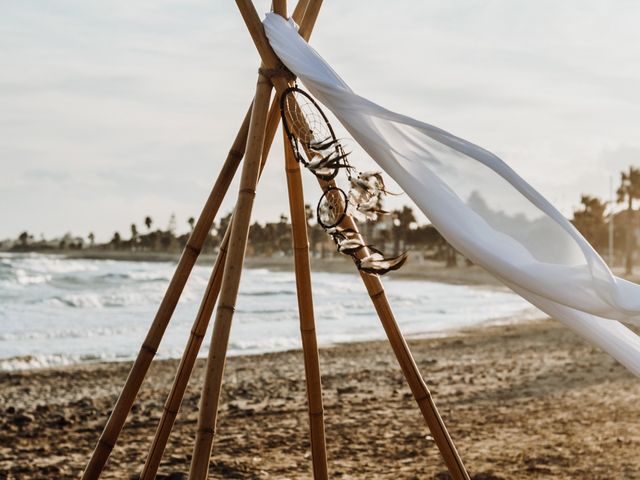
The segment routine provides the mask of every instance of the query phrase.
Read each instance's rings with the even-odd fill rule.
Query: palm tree
[[[114,247],[116,249],[118,249],[120,247],[121,239],[121,235],[116,231],[113,236],[110,242]]]
[[[633,201],[640,198],[640,169],[630,166],[628,172],[621,172],[621,184],[617,191],[617,203],[627,203],[626,240],[626,254],[625,271],[628,275],[632,273],[633,267],[633,253],[635,241],[633,215]]]
[[[310,249],[312,257],[316,257],[317,253],[317,246],[318,242],[322,240],[322,229],[317,223],[312,225],[310,221],[314,219],[314,210],[312,206],[308,204],[305,204],[305,212],[307,224],[307,228],[310,246]]]
[[[95,242],[95,234],[92,232],[90,232],[87,237],[89,240],[91,248],[92,247],[94,246]]]
[[[416,221],[415,217],[411,208],[405,205],[401,210],[395,210],[392,212],[393,218],[394,248],[395,255],[399,255],[400,251],[400,243],[403,242],[403,248],[406,248],[408,233],[412,225],[414,225]]]
[[[151,217],[150,216],[146,216],[144,220],[144,222],[146,226],[149,231],[151,230],[151,227],[153,222]]]
[[[168,231],[172,236],[175,235],[176,227],[176,217],[175,213],[171,213],[169,220],[167,229]]]
[[[305,204],[304,207],[307,226],[308,227],[310,226],[310,222],[314,217],[314,213],[313,209],[310,204]]]
[[[28,242],[29,238],[29,235],[27,231],[25,231],[21,233],[18,238],[22,246],[26,246]]]
[[[277,243],[280,251],[288,255],[288,254],[292,253],[292,243],[291,230],[288,217],[284,214],[280,214],[280,219],[276,226],[277,230]]]
[[[194,217],[189,217],[188,221],[187,222],[189,225],[192,232],[194,228],[195,221]]]
[[[249,243],[257,254],[262,254],[263,245],[264,243],[263,238],[264,234],[264,230],[260,224],[257,221],[252,224],[250,228],[248,237]]]
[[[581,208],[574,211],[572,223],[596,249],[604,249],[607,239],[607,225],[605,215],[605,211],[607,207],[607,202],[604,202],[597,198],[587,195],[581,195]]]
[[[130,240],[131,245],[131,249],[135,249],[135,247],[138,242],[138,234],[137,227],[136,225],[132,223],[130,227],[131,233],[131,242]]]
[[[218,243],[222,243],[221,242],[230,224],[232,218],[232,214],[230,213],[225,216],[221,218],[219,222],[218,233]]]

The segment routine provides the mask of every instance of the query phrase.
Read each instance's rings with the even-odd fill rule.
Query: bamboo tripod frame
[[[141,474],[140,479],[154,479],[168,439],[184,396],[203,338],[217,302],[217,307],[200,404],[198,426],[189,476],[191,480],[207,479],[214,437],[228,341],[243,264],[255,191],[279,123],[278,98],[291,83],[282,76],[265,77],[264,71],[282,72],[282,65],[269,45],[257,13],[250,0],[235,0],[262,60],[256,88],[256,94],[184,250],[152,324],[82,477],[87,480],[99,478],[113,449],[133,404],[218,210],[243,157],[244,161],[236,206],[212,272]],[[313,308],[305,209],[300,168],[285,137],[285,163],[291,219],[296,282],[307,391],[313,475],[315,479],[328,479],[320,369]],[[408,384],[453,479],[464,480],[469,477],[398,326],[379,277],[359,272]],[[321,6],[322,0],[300,0],[291,16],[300,26],[299,33],[305,40],[309,39]],[[273,11],[287,19],[286,0],[273,0]],[[347,215],[341,226],[358,230],[355,222]],[[332,182],[319,182],[323,191],[332,186]],[[274,87],[276,94],[269,109],[269,100]]]

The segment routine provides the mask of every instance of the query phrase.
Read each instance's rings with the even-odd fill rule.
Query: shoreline
[[[547,317],[543,314],[531,307],[532,311],[525,316],[507,316],[499,318],[488,319],[472,326],[467,326],[436,332],[411,333],[403,335],[407,341],[425,341],[455,337],[479,329],[515,325],[539,321]],[[91,356],[91,358],[74,362],[25,367],[7,368],[0,368],[0,375],[4,373],[39,372],[50,370],[57,370],[72,369],[76,367],[118,364],[130,364],[134,361],[135,357],[115,359],[108,359]],[[257,357],[274,354],[292,354],[303,351],[301,343],[299,347],[260,351],[236,352],[228,351],[227,358],[244,357]],[[345,346],[353,346],[363,344],[385,342],[384,338],[338,341],[324,344],[318,343],[319,349],[328,349]],[[0,365],[4,362],[15,362],[19,361],[32,362],[38,356],[28,355],[0,359]],[[174,357],[155,357],[153,361],[165,362],[180,361],[180,356]],[[197,356],[199,361],[206,360],[206,353]]]
[[[400,269],[389,274],[398,278],[422,280],[453,284],[484,285],[512,291],[491,274],[478,265],[447,267],[441,262],[421,259],[415,252],[409,251],[409,258],[406,264]],[[69,250],[63,251],[53,250],[14,252],[4,250],[0,253],[32,253],[59,256],[70,259],[103,260],[142,262],[168,262],[177,263],[182,252],[143,252],[100,250],[88,250]],[[311,271],[341,273],[348,273],[357,272],[351,260],[345,256],[332,254],[325,258],[311,258]],[[276,271],[293,271],[293,257],[281,256],[264,257],[260,256],[246,256],[244,264],[245,268],[264,268]],[[640,272],[636,266],[636,272],[627,275],[621,265],[611,269],[612,273],[618,277],[628,281],[640,284]],[[196,264],[204,264],[213,265],[217,257],[214,253],[199,254]]]
[[[430,281],[459,285],[481,285],[508,290],[503,284],[492,275],[477,265],[465,266],[445,267],[443,263],[421,259],[416,255],[409,252],[409,259],[403,267],[396,271],[391,272],[384,277]],[[168,262],[177,263],[181,253],[163,252],[124,252],[91,250],[93,251],[33,252],[38,253],[57,255],[70,259],[103,260],[121,261]],[[357,270],[351,259],[341,255],[333,255],[326,258],[311,258],[311,272],[350,273],[357,274]],[[276,271],[293,271],[293,257],[279,256],[268,257],[246,256],[244,264],[244,268],[255,269],[266,269]],[[198,258],[196,265],[213,265],[217,256],[213,254],[201,254]]]
[[[476,327],[442,338],[407,340],[470,474],[486,480],[547,478],[640,479],[640,404],[640,382],[622,367],[553,320],[540,320],[513,324]],[[340,344],[320,350],[329,464],[332,478],[445,478],[443,465],[386,341]],[[0,470],[10,478],[77,478],[89,456],[132,363],[118,362],[0,373]],[[310,478],[306,402],[302,351],[293,351],[228,358],[211,473],[217,478]],[[154,361],[127,425],[102,478],[128,478],[140,470],[177,365],[177,360]],[[180,478],[187,472],[197,420],[197,407],[205,360],[199,360],[160,470],[159,479]]]

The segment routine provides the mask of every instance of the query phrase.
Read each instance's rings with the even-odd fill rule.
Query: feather
[[[326,150],[335,145],[338,144],[338,140],[333,138],[332,136],[327,136],[324,140],[309,142],[309,148],[317,151],[321,151]]]
[[[374,253],[358,261],[357,265],[360,270],[366,273],[382,275],[391,271],[399,269],[407,261],[407,253],[404,253],[396,257],[389,258],[385,258],[379,253]]]
[[[362,242],[358,240],[351,240],[347,239],[338,243],[338,252],[345,254],[350,255],[354,254],[367,246]]]

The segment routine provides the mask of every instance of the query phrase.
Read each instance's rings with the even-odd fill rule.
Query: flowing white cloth
[[[640,286],[614,276],[602,259],[576,229],[552,205],[499,158],[486,150],[436,127],[390,111],[354,93],[329,65],[298,35],[295,25],[270,12],[264,22],[266,34],[272,47],[283,63],[297,75],[309,92],[332,112],[352,136],[383,170],[397,182],[446,239],[466,257],[489,271],[520,295],[551,316],[561,321],[606,351],[636,374],[640,376],[640,338],[619,321],[640,324]]]

